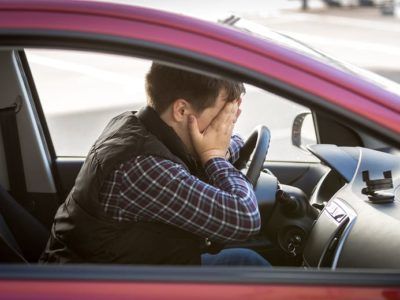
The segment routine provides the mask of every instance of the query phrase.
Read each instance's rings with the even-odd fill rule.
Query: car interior
[[[319,268],[369,268],[400,269],[399,247],[400,243],[400,156],[397,147],[369,132],[359,124],[350,122],[322,107],[311,107],[309,113],[298,115],[291,125],[291,141],[299,150],[313,156],[315,160],[302,162],[269,160],[268,151],[274,132],[268,130],[268,119],[253,130],[246,140],[239,160],[235,166],[243,171],[254,184],[262,220],[262,228],[258,235],[245,242],[227,244],[226,247],[243,247],[253,249],[263,256],[274,266],[288,266],[314,269]],[[84,161],[84,157],[57,157],[54,146],[29,62],[24,49],[0,49],[1,78],[0,85],[0,212],[0,263],[36,263],[46,244],[55,212],[70,191]],[[316,132],[317,144],[308,144],[302,133],[302,127],[306,118],[312,119]]]

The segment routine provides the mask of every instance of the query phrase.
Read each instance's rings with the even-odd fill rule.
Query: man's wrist
[[[225,160],[226,159],[224,155],[212,155],[202,158],[201,159],[202,164],[204,167],[207,163],[208,162],[213,159],[217,158],[221,158]]]
[[[211,150],[213,151],[208,151],[208,152],[203,154],[200,158],[201,162],[202,162],[203,166],[210,160],[214,158],[219,158],[226,159],[226,152],[219,150]]]

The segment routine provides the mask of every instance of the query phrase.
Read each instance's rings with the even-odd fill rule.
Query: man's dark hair
[[[220,92],[225,90],[226,94],[226,101],[232,101],[239,98],[245,91],[243,83],[241,83],[225,79],[211,77],[157,63],[153,63],[146,77],[146,88],[149,104],[160,114],[164,112],[174,101],[181,98],[187,100],[196,110],[200,112],[208,107],[213,106]]]

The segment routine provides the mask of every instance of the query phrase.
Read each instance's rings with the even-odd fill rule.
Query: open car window
[[[25,51],[45,116],[57,157],[85,157],[92,144],[112,117],[127,110],[136,110],[145,105],[146,101],[144,78],[150,66],[151,62],[147,60],[107,54],[59,50],[37,50],[29,49]],[[268,126],[271,131],[271,144],[267,159],[271,161],[306,162],[314,162],[319,161],[306,151],[292,145],[291,135],[293,122],[298,114],[311,111],[307,108],[279,96],[250,85],[246,85],[246,93],[243,100],[241,116],[235,128],[235,132],[245,138],[249,135],[254,127],[260,124]],[[303,133],[310,143],[316,143],[316,136],[313,122],[310,117],[305,124]]]
[[[368,224],[375,224],[376,230],[384,230],[377,225],[382,221],[380,214],[384,206],[370,206],[365,200],[364,177],[363,170],[375,170],[368,175],[368,185],[384,176],[389,185],[398,186],[398,158],[386,153],[358,147],[363,145],[359,135],[339,119],[315,110],[314,115],[317,121],[319,137],[334,136],[339,147],[325,143],[311,149],[311,153],[292,145],[293,124],[299,121],[298,116],[309,114],[310,110],[278,95],[247,84],[246,94],[243,98],[241,116],[237,124],[236,132],[246,138],[257,125],[263,124],[269,127],[272,136],[266,162],[261,158],[259,181],[252,181],[263,225],[260,233],[250,240],[241,243],[240,247],[256,250],[275,266],[299,266],[304,262],[310,269],[322,267],[332,268],[373,267],[367,249],[357,249],[357,240],[369,237]],[[36,87],[39,96],[35,103],[43,108],[45,121],[50,133],[50,142],[54,145],[56,157],[52,157],[59,176],[57,189],[62,202],[73,188],[84,159],[89,149],[111,118],[123,112],[138,109],[146,104],[144,78],[150,66],[151,61],[124,56],[97,53],[56,50],[28,50],[23,65],[32,72],[31,87]],[[316,144],[315,129],[311,117],[301,130],[301,136],[310,144]],[[378,266],[393,266],[394,256],[389,259],[377,258]],[[343,213],[339,216],[332,213],[327,209],[333,202]],[[391,238],[382,231],[379,236],[383,244]],[[390,192],[378,196],[391,198]],[[52,220],[47,213],[47,222],[51,225]],[[357,251],[359,260],[352,258]],[[390,251],[394,249],[386,245],[385,250]],[[378,166],[375,161],[386,161]],[[364,213],[366,206],[372,211]],[[302,210],[294,213],[291,208]],[[370,196],[380,200],[372,192]],[[360,227],[359,232],[351,229]],[[366,217],[373,214],[372,220]],[[350,217],[341,219],[343,215]]]

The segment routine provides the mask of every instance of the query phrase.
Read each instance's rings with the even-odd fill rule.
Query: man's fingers
[[[233,122],[234,123],[236,123],[242,111],[239,107],[239,109],[237,111],[235,118]]]
[[[224,106],[214,119],[211,124],[212,125],[216,128],[218,128],[224,124],[227,120],[228,119],[232,109],[232,103],[228,102],[230,103],[226,103]]]
[[[234,121],[234,123],[236,123],[242,111],[240,108],[240,106],[242,102],[242,98],[239,98],[237,101],[238,107],[236,115]]]
[[[236,118],[239,107],[238,109],[238,103],[236,101],[232,103],[232,106],[229,114],[227,114],[226,123],[227,121],[230,125],[230,123],[234,123]]]
[[[211,123],[210,125],[215,128],[220,128],[225,126],[231,122],[233,122],[233,121],[238,109],[238,105],[237,102],[228,102],[214,119]]]
[[[201,137],[202,134],[201,134],[199,129],[198,126],[197,120],[195,116],[191,115],[190,114],[188,122],[189,128],[189,132],[193,142],[197,142]]]

